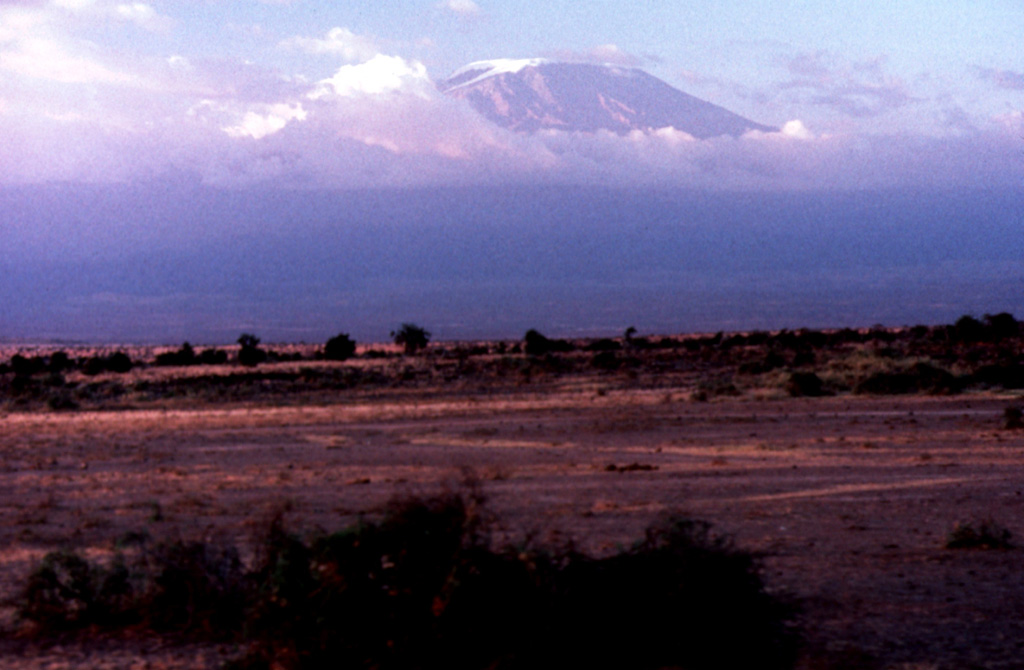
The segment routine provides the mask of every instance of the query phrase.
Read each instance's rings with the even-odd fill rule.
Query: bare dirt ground
[[[701,404],[681,390],[596,390],[582,388],[438,396],[427,391],[345,395],[334,404],[70,412],[11,412],[0,416],[0,588],[8,598],[44,553],[64,546],[102,557],[128,531],[146,530],[154,536],[223,538],[245,544],[275,510],[286,509],[293,529],[334,529],[375,512],[393,495],[435,492],[474,476],[510,538],[573,539],[584,549],[597,554],[634,541],[658,515],[675,512],[710,521],[745,549],[763,553],[764,577],[770,589],[794,594],[804,605],[799,619],[807,640],[800,667],[923,670],[1024,667],[1024,550],[948,550],[943,545],[955,522],[991,518],[1024,537],[1024,431],[1001,428],[1007,396],[973,394],[950,397],[717,398]],[[213,668],[237,651],[227,645],[181,645],[158,639],[70,639],[47,645],[17,637],[13,608],[1,610],[0,666],[7,668]]]

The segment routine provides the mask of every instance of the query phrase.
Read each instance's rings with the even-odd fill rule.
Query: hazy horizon
[[[362,341],[382,341],[403,321],[426,326],[439,339],[515,339],[532,327],[552,336],[613,336],[632,326],[645,333],[950,323],[963,314],[1024,313],[1024,239],[1018,233],[1024,193],[1011,190],[970,192],[713,193],[691,190],[516,186],[295,192],[289,197],[259,189],[225,190],[174,180],[127,189],[109,186],[40,186],[0,189],[0,207],[29,234],[15,241],[22,252],[0,260],[7,280],[0,301],[0,335],[3,339],[157,343],[231,343],[242,332],[254,332],[266,341],[319,342],[342,331]],[[32,206],[41,199],[52,202],[44,211]]]

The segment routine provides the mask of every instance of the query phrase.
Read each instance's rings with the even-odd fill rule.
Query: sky
[[[1020,195],[1024,188],[1024,5],[1006,0],[942,3],[920,0],[685,2],[402,0],[339,3],[308,0],[219,0],[128,2],[116,0],[0,0],[0,330],[0,338],[232,341],[240,330],[255,330],[267,339],[321,339],[343,330],[380,340],[403,319],[433,320],[439,337],[513,336],[533,327],[564,333],[615,334],[627,326],[665,330],[848,325],[950,319],[968,312],[1024,310],[1024,225]],[[435,85],[473,60],[534,57],[632,67],[778,131],[697,140],[671,128],[626,134],[547,131],[526,135],[495,127],[462,101],[440,95]],[[835,260],[845,283],[828,293],[834,278],[821,257]],[[596,193],[619,193],[598,209]]]
[[[123,182],[185,173],[218,187],[263,183],[316,188],[550,180],[566,182],[628,184],[644,181],[718,188],[860,188],[893,183],[953,185],[986,179],[1018,184],[1024,143],[1024,53],[1018,46],[1024,27],[1024,6],[1005,0],[952,3],[843,0],[836,2],[645,2],[488,2],[484,0],[401,0],[343,3],[303,0],[143,2],[108,0],[0,0],[0,183]],[[440,97],[433,85],[472,60],[539,56],[637,66],[687,92],[788,132],[733,140],[682,141],[668,133],[630,136],[561,134],[526,137],[495,129],[461,103]]]

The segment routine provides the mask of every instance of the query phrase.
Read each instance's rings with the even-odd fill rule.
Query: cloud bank
[[[331,76],[311,80],[270,66],[173,54],[126,59],[67,28],[73,22],[105,26],[111,30],[148,32],[173,29],[174,22],[146,4],[77,0],[0,3],[0,143],[4,148],[0,183],[130,181],[186,172],[209,184],[226,186],[264,183],[299,188],[355,188],[381,186],[523,182],[677,186],[722,189],[787,190],[1019,185],[1024,164],[1022,114],[1014,109],[988,119],[965,119],[952,110],[943,132],[886,134],[822,132],[798,119],[756,119],[780,126],[781,131],[698,141],[670,127],[632,134],[547,132],[527,137],[495,127],[463,103],[439,94],[424,63],[385,51],[376,39],[339,26],[317,36],[292,36],[278,42],[283,52],[333,57],[339,63]],[[838,63],[819,53],[796,56],[787,65],[790,76],[775,92],[808,105],[823,106],[850,117],[871,117],[914,107],[915,96],[906,83],[885,75],[884,62]],[[640,60],[611,43],[586,52],[565,53],[566,58],[636,65]],[[1004,88],[1019,88],[1018,73],[978,70],[978,76]],[[443,8],[464,16],[480,14],[479,6],[467,0],[448,0]]]

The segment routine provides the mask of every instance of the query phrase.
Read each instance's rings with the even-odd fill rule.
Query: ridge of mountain
[[[750,131],[772,132],[778,129],[748,119],[719,106],[686,93],[639,69],[606,64],[572,63],[538,58],[477,61],[460,68],[438,86],[442,93],[465,100],[481,114],[498,125],[520,132],[533,132],[551,129],[585,132],[605,130],[623,134],[636,130],[647,131],[670,127],[699,139],[726,135],[736,137]]]

